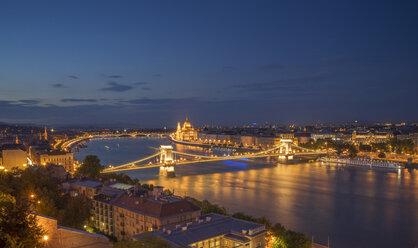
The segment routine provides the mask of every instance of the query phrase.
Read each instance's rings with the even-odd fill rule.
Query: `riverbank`
[[[232,151],[245,152],[255,152],[260,151],[260,149],[248,148],[232,146],[229,146],[226,144],[219,145],[215,144],[200,143],[194,142],[181,141],[174,139],[175,138],[171,135],[168,136],[168,137],[170,141],[174,142],[173,143],[190,146],[200,147],[205,148],[209,148],[228,149]]]
[[[279,222],[287,228],[315,237],[316,242],[326,244],[330,235],[331,247],[347,248],[352,247],[413,247],[418,244],[418,238],[415,234],[418,230],[418,217],[415,212],[418,201],[418,171],[405,169],[396,170],[372,169],[315,163],[276,164],[260,160],[255,161],[239,160],[183,165],[176,167],[176,178],[158,177],[158,168],[125,172],[132,178],[137,178],[142,183],[160,185],[170,190],[175,189],[175,195],[188,196],[198,199],[207,199],[213,204],[224,206],[229,213],[242,212],[254,216],[265,216],[273,222]],[[155,153],[155,147],[172,144],[178,151],[206,154],[208,149],[171,143],[168,139],[127,139],[93,140],[87,143],[88,147],[73,155],[82,161],[86,155],[95,154],[99,156],[103,164],[123,164]],[[109,146],[109,150],[104,147]]]

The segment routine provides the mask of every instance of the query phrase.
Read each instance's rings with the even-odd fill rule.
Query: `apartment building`
[[[109,187],[103,187],[93,199],[94,216],[96,229],[97,228],[107,234],[115,237],[119,240],[131,240],[133,236],[140,233],[153,231],[186,223],[191,221],[200,215],[201,209],[190,202],[178,196],[168,195],[163,194],[163,188],[156,186],[151,193],[135,185],[134,189],[128,190],[120,190]]]

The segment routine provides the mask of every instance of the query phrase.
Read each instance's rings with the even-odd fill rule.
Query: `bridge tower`
[[[159,175],[170,177],[174,177],[175,175],[174,165],[173,152],[173,147],[170,145],[161,145],[160,148],[160,161],[161,165],[159,171]]]
[[[173,147],[170,145],[161,145],[160,148],[160,162],[164,164],[169,164],[173,163]]]
[[[281,147],[280,145],[279,151],[281,155],[279,155],[279,159],[293,159],[293,155],[289,155],[292,151],[291,144],[294,142],[290,139],[281,139],[280,142],[282,145]]]

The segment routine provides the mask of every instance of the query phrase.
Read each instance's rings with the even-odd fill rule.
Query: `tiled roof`
[[[101,182],[89,180],[84,180],[86,181],[74,181],[69,183],[72,184],[73,184],[81,186],[95,188],[100,186],[104,183]]]
[[[57,150],[48,150],[50,151],[46,151],[40,154],[44,155],[64,155],[68,154],[68,152]]]
[[[188,201],[183,199],[177,201],[169,202],[156,201],[151,199],[131,196],[124,194],[114,201],[114,205],[133,211],[139,212],[143,214],[159,218],[166,217],[183,213],[190,212],[198,211],[201,209]]]

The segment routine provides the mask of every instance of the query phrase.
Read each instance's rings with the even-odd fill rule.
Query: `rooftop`
[[[65,155],[69,153],[65,151],[55,150],[47,150],[49,151],[45,151],[40,154],[51,155],[49,156],[56,155]]]
[[[179,198],[172,197],[173,199],[169,200],[165,197],[161,197],[155,200],[155,198],[149,197],[148,198],[142,197],[131,196],[127,194],[123,194],[114,201],[114,205],[133,211],[150,216],[157,217],[157,218],[166,217],[183,213],[188,212],[200,211],[201,209],[185,199]]]
[[[266,232],[265,225],[256,223],[230,217],[212,213],[210,214],[204,215],[198,218],[193,222],[183,227],[169,229],[151,232],[150,235],[154,236],[158,236],[177,246],[184,247],[197,242],[211,238],[223,235],[227,238],[240,242],[247,242],[249,237],[253,237]],[[141,234],[133,236],[135,239],[139,238]]]
[[[130,189],[134,187],[133,185],[121,183],[115,183],[108,186],[109,187],[116,189],[122,190],[126,190]]]
[[[95,188],[100,186],[104,183],[97,181],[90,180],[86,180],[84,181],[74,181],[69,183],[72,184],[73,184],[81,186]]]

